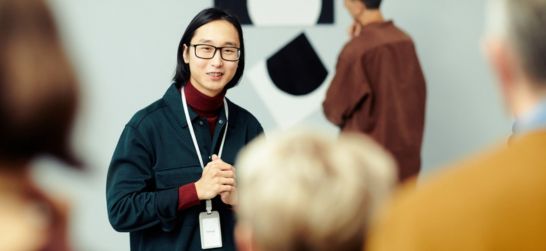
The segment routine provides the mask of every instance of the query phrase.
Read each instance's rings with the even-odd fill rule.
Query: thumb
[[[213,154],[212,157],[212,161],[214,161],[220,159],[218,156],[219,155]]]

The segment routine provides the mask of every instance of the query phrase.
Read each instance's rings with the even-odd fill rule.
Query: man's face
[[[190,72],[190,80],[194,87],[202,93],[211,97],[218,95],[233,78],[237,71],[239,60],[226,60],[238,50],[240,43],[237,30],[230,22],[223,20],[217,20],[208,23],[200,27],[196,30],[191,42],[192,46],[184,45],[185,50],[183,55],[185,63],[189,64]],[[210,53],[213,58],[203,58],[204,56],[199,57],[199,54],[209,56]],[[226,48],[222,50],[214,48]]]

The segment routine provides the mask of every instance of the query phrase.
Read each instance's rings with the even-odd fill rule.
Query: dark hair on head
[[[218,20],[224,20],[229,22],[236,28],[240,42],[240,57],[238,64],[237,70],[232,80],[224,87],[227,89],[234,87],[239,81],[243,73],[245,65],[245,53],[242,26],[236,17],[220,9],[214,8],[209,8],[203,10],[196,15],[187,27],[182,37],[178,46],[177,65],[173,81],[180,87],[186,84],[186,83],[190,78],[190,73],[189,64],[185,64],[183,56],[184,50],[184,45],[189,45],[191,40],[193,37],[196,30],[200,27],[210,22]]]
[[[382,1],[380,0],[362,0],[362,1],[366,7],[366,8],[371,9],[379,9]]]
[[[64,52],[52,14],[44,0],[0,0],[0,161],[11,163],[25,163],[42,154],[49,154],[59,158],[72,166],[79,166],[79,162],[73,156],[69,146],[70,135],[78,101],[78,83],[68,59]]]

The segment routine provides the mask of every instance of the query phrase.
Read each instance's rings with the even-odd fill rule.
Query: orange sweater
[[[378,219],[371,230],[367,250],[376,251],[433,251],[452,250],[456,251],[479,250],[546,250],[546,131],[536,131],[515,138],[509,146],[502,146],[447,170],[433,179],[420,185],[417,189],[403,188],[390,206]]]

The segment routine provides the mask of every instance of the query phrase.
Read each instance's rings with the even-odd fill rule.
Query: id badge
[[[218,211],[212,211],[210,215],[206,212],[199,213],[199,225],[200,229],[201,245],[202,249],[206,249],[217,248],[222,247],[222,241],[220,223],[220,217]]]

